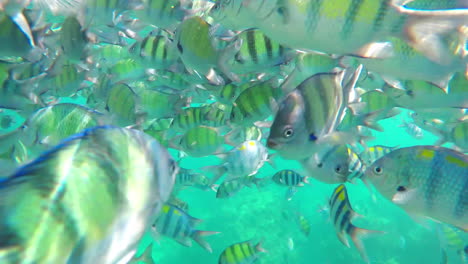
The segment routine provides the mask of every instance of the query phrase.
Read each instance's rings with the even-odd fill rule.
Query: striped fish
[[[352,208],[348,198],[347,190],[344,184],[340,184],[339,186],[335,188],[329,201],[330,211],[330,218],[333,222],[337,236],[342,244],[349,248],[350,246],[348,239],[344,236],[347,234],[349,235],[364,261],[368,262],[367,254],[366,253],[360,237],[372,233],[379,232],[358,227],[352,224],[352,219],[359,215],[352,209]]]
[[[34,160],[18,169],[14,174],[0,182],[1,201],[0,206],[0,263],[116,263],[121,260],[131,258],[143,234],[159,212],[164,202],[168,199],[171,192],[177,167],[171,166],[169,153],[154,140],[139,131],[114,127],[96,127],[82,132],[66,139]]]
[[[438,134],[442,135],[441,136],[439,140],[436,144],[436,145],[440,145],[447,141],[452,142],[463,152],[467,152],[468,150],[468,120],[461,120],[458,122],[453,123],[455,124],[445,124],[444,122],[444,127],[449,127],[449,131],[444,131],[440,129],[437,129]]]
[[[219,233],[220,232],[210,231],[201,231],[194,228],[196,224],[202,220],[190,216],[180,208],[170,204],[166,204],[162,207],[161,214],[152,226],[153,232],[156,236],[160,234],[173,239],[182,245],[189,247],[192,245],[191,239],[195,240],[199,245],[211,253],[212,251],[211,246],[202,237]]]
[[[177,138],[173,139],[173,143],[171,147],[181,150],[187,154],[192,157],[201,157],[211,155],[217,153],[221,153],[224,149],[223,145],[224,141],[224,137],[220,135],[220,132],[216,128],[205,126],[198,126],[188,130],[185,134]]]
[[[43,108],[39,110],[26,121],[26,126],[24,139],[24,143],[28,146],[32,144],[54,145],[59,143],[62,140],[84,129],[99,125],[103,117],[102,114],[83,106],[70,103],[62,103]]]
[[[307,237],[309,236],[311,227],[310,228],[310,223],[302,214],[298,213],[296,213],[296,219],[299,225],[299,227],[302,233]]]
[[[277,151],[283,158],[288,159],[301,160],[310,157],[320,146],[319,142],[326,142],[326,139],[343,138],[337,134],[335,130],[345,114],[345,108],[348,102],[350,95],[354,93],[354,86],[361,71],[361,67],[360,67],[352,74],[348,71],[342,71],[338,73],[329,73],[317,74],[307,79],[298,86],[295,90],[288,94],[286,98],[281,104],[272,124],[267,143],[268,147]],[[336,134],[336,138],[331,136]],[[347,82],[343,83],[345,79]]]
[[[271,71],[273,67],[288,62],[294,55],[294,51],[291,49],[286,47],[275,41],[273,41],[260,30],[256,29],[248,29],[238,34],[235,38],[236,40],[240,40],[242,44],[237,52],[234,56],[234,59],[228,68],[236,74],[244,74],[252,72],[258,72]]]
[[[0,15],[0,56],[13,56],[26,57],[29,53],[35,46],[35,42],[31,30],[25,17],[20,13],[21,17],[25,19],[26,25],[18,24],[19,21],[12,17],[8,16],[5,12],[1,12]],[[21,26],[26,26],[24,28]]]
[[[72,15],[67,17],[63,23],[60,33],[60,41],[61,47],[63,51],[63,55],[74,62],[80,61],[84,56],[84,50],[87,43],[87,39],[86,32],[82,28],[80,23],[76,17]]]
[[[174,0],[148,0],[138,1],[132,0],[134,1],[129,1],[134,14],[140,19],[150,24],[170,31],[174,30],[176,25],[178,25],[191,10],[193,4],[192,1]]]
[[[365,179],[370,181],[383,196],[404,209],[407,213],[426,216],[458,227],[467,231],[468,227],[468,156],[464,154],[448,148],[433,146],[414,146],[395,150],[387,154],[373,163],[365,172]]]
[[[180,132],[185,132],[188,130],[201,125],[217,127],[221,126],[225,124],[225,113],[222,109],[216,108],[211,105],[204,105],[206,106],[194,107],[189,107],[181,110],[179,114],[175,116],[172,124],[171,129]]]
[[[456,32],[457,28],[468,25],[468,9],[444,9],[451,4],[443,5],[442,10],[417,10],[417,3],[422,1],[415,1],[415,8],[410,8],[404,4],[411,1],[400,1],[380,0],[376,1],[356,0],[328,0],[306,1],[295,0],[273,1],[222,0],[217,2],[212,10],[212,14],[218,22],[230,27],[232,24],[236,29],[255,27],[261,30],[272,39],[295,49],[316,50],[329,54],[353,54],[369,58],[388,58],[393,52],[392,46],[386,43],[388,50],[384,55],[377,56],[374,52],[381,45],[375,41],[395,37],[403,39],[414,48],[432,60],[441,64],[445,63],[449,57],[448,47],[444,45],[443,40],[446,33]],[[429,31],[423,30],[437,24],[446,26],[437,31]]]
[[[341,183],[346,182],[351,173],[350,168],[350,164],[352,157],[349,153],[347,145],[343,145],[334,145],[320,148],[314,155],[301,161],[302,166],[311,177],[325,183]]]
[[[176,177],[175,186],[176,189],[191,186],[204,190],[211,188],[210,183],[209,185],[210,180],[205,176],[201,174],[195,173],[188,169],[182,168],[180,168],[178,173]]]
[[[376,145],[367,148],[362,152],[359,154],[362,160],[366,166],[370,165],[378,159],[389,153],[397,148],[397,146],[393,147],[386,146],[382,145]]]
[[[227,174],[226,180],[230,180],[242,177],[249,176],[256,174],[261,167],[268,161],[268,149],[259,141],[249,140],[244,142],[235,148],[224,154],[220,155],[223,159],[223,163],[220,165],[204,167],[207,169],[213,169],[215,174],[212,180],[213,184],[225,174]]]
[[[131,46],[129,51],[133,55],[146,65],[151,68],[158,69],[166,69],[173,65],[178,61],[179,55],[176,48],[170,39],[163,35],[156,35],[150,34],[141,41],[137,42]]]
[[[115,118],[115,123],[121,126],[126,126],[133,125],[139,123],[142,113],[139,113],[139,98],[132,88],[127,85],[123,83],[119,83],[114,85],[110,88],[106,102],[106,110]]]
[[[43,87],[47,87],[49,95],[56,97],[70,97],[75,95],[78,90],[82,88],[81,85],[84,79],[85,74],[84,70],[80,72],[74,64],[67,64],[67,62],[57,62],[57,65],[54,65],[53,70],[43,79],[41,81],[40,85]]]
[[[224,84],[223,78],[217,74],[214,70],[215,67],[219,67],[220,53],[216,49],[213,42],[213,39],[210,33],[211,25],[206,22],[202,17],[194,16],[183,21],[179,26],[176,32],[176,37],[175,39],[177,48],[181,58],[187,68],[197,72],[201,75],[205,76],[210,83],[216,85],[220,85]]]
[[[292,170],[282,170],[275,173],[272,178],[274,182],[280,185],[283,185],[291,187],[300,187],[304,186],[304,182],[305,183],[309,184],[308,177],[309,176],[303,176],[297,172]]]
[[[245,186],[246,186],[250,187],[253,183],[254,184],[259,188],[266,179],[255,178],[255,176],[245,176],[247,177],[242,177],[230,180],[225,181],[219,185],[216,191],[216,198],[226,198],[234,196],[237,193]]]
[[[275,85],[272,81],[264,81],[253,85],[242,92],[239,95],[234,102],[230,117],[230,123],[237,125],[251,125],[257,121],[262,121],[269,117],[272,113],[277,112],[279,101],[282,95],[281,89]]]
[[[262,248],[262,244],[260,241],[257,245],[253,246],[251,241],[246,241],[244,242],[236,243],[226,248],[221,254],[218,260],[218,264],[253,264],[258,260],[260,252],[268,252]]]

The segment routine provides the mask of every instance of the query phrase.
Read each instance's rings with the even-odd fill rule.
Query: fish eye
[[[318,169],[319,168],[322,168],[323,164],[323,162],[322,164],[321,162],[317,164]]]
[[[398,186],[397,189],[398,192],[402,192],[406,191],[406,188],[403,186]]]
[[[377,167],[374,168],[374,173],[379,175],[382,174],[383,170],[382,168],[377,166]]]
[[[293,136],[294,134],[294,130],[290,127],[286,127],[288,128],[285,128],[283,132],[283,136],[286,138],[289,138]]]
[[[340,165],[337,165],[335,168],[335,172],[338,173],[340,173],[342,170]]]

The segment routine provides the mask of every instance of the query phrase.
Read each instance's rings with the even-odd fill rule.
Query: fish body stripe
[[[379,6],[378,12],[375,19],[374,18],[373,29],[372,27],[373,32],[377,32],[380,31],[386,16],[392,0],[383,0],[385,1],[381,1],[380,8]]]
[[[255,31],[248,31],[247,34],[247,42],[249,54],[252,59],[253,62],[258,63],[257,50],[256,52],[255,43]]]
[[[426,210],[431,210],[434,206],[434,202],[435,204],[438,194],[438,190],[439,190],[443,180],[443,175],[441,172],[441,166],[444,166],[441,162],[442,157],[440,152],[435,152],[435,155],[430,162],[430,171],[425,183],[426,187],[425,197],[426,205]]]
[[[346,11],[345,21],[344,25],[343,25],[341,33],[342,39],[345,39],[349,37],[353,30],[354,24],[356,20],[356,15],[358,14],[359,10],[364,2],[363,0],[351,0],[351,2],[347,12]]]
[[[455,217],[463,217],[467,214],[466,210],[468,209],[468,175],[465,175],[464,180],[463,187],[456,200],[454,209],[453,213]]]

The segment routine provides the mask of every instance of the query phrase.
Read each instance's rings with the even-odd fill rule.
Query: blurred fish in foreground
[[[167,151],[147,135],[135,130],[107,126],[92,128],[70,137],[29,163],[19,168],[14,174],[0,182],[0,216],[0,263],[114,263],[124,260],[128,261],[135,253],[137,244],[145,231],[158,214],[163,204],[169,197],[177,168],[173,166]]]
[[[383,196],[401,207],[410,214],[429,217],[458,227],[468,232],[468,156],[464,154],[448,148],[427,145],[408,147],[395,150],[387,154],[373,163],[365,172],[365,180],[369,180]]]

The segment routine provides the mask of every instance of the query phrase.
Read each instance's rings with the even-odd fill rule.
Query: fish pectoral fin
[[[195,231],[193,236],[192,237],[193,241],[194,240],[201,246],[209,252],[212,253],[212,249],[210,245],[203,239],[203,236],[207,236],[217,234],[221,232],[215,231],[202,231],[198,230],[196,231]]]
[[[389,42],[375,42],[367,44],[359,49],[356,53],[356,55],[362,58],[371,59],[386,59],[391,57],[394,56],[394,50],[393,45]]]
[[[392,198],[392,202],[396,204],[401,204],[399,205],[405,204],[412,199],[417,192],[418,190],[415,188],[407,188],[403,186],[398,186],[397,191],[393,196]]]
[[[468,15],[468,11],[464,9],[439,10],[430,12],[423,10],[408,9],[403,6],[397,6],[396,8],[400,13],[409,15],[411,18],[405,26],[404,35],[411,45],[411,46],[425,55],[431,60],[442,65],[448,65],[451,61],[448,47],[443,42],[441,36],[451,32],[455,32],[466,23]]]
[[[369,263],[369,260],[366,253],[364,246],[362,242],[362,238],[369,235],[374,234],[382,234],[386,232],[374,230],[370,230],[354,226],[349,234],[353,242],[353,243],[358,250],[362,258],[365,262]]]

